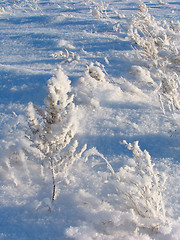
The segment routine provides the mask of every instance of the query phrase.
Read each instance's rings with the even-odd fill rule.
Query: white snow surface
[[[180,240],[180,110],[176,109],[170,111],[166,103],[164,115],[159,97],[160,84],[146,61],[137,55],[138,47],[134,45],[127,36],[129,26],[133,17],[138,13],[138,1],[132,0],[20,0],[13,1],[2,0],[0,4],[0,38],[1,48],[0,71],[0,240],[65,240],[69,239],[86,240],[151,240]],[[44,165],[42,173],[42,157],[41,152],[29,143],[28,132],[27,106],[29,102],[43,107],[47,93],[46,88],[48,80],[53,76],[60,65],[71,82],[71,90],[74,95],[74,102],[77,107],[75,121],[79,121],[76,137],[79,143],[79,149],[86,144],[91,156],[87,159],[86,151],[81,158],[74,162],[68,173],[67,179],[60,178],[56,183],[56,199],[51,202],[52,192],[52,176],[49,168]],[[164,201],[168,225],[160,226],[159,231],[147,228],[143,225],[145,220],[139,218],[132,209],[124,209],[121,203],[122,197],[115,187],[112,182],[112,174],[104,158],[108,160],[115,173],[125,166],[134,162],[132,154],[123,143],[123,139],[131,143],[138,140],[140,149],[148,151],[155,169],[167,178],[162,196]],[[150,13],[160,24],[164,21],[176,23],[177,48],[180,52],[180,1],[168,0],[152,0],[145,2]],[[179,69],[175,68],[176,74],[180,75]],[[179,54],[176,58],[178,63]]]

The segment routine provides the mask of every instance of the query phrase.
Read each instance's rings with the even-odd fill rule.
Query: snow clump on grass
[[[84,76],[79,79],[76,92],[76,99],[78,103],[85,104],[89,104],[94,107],[97,108],[99,107],[99,96],[97,96],[97,88],[98,90],[102,87],[103,89],[103,86],[106,81],[105,73],[103,72],[99,66],[96,66],[92,63],[90,63],[90,64],[86,66],[86,70],[85,71]]]
[[[87,74],[88,74],[93,78],[98,81],[104,82],[106,81],[104,72],[103,72],[99,66],[96,66],[92,63],[89,64],[91,65],[87,65]]]

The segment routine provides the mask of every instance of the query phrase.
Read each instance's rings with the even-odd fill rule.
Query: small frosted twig
[[[115,174],[115,172],[108,160],[105,158],[103,154],[99,153],[99,151],[95,148],[93,148],[85,152],[85,158],[86,156],[85,161],[87,161],[89,157],[95,155],[93,156],[98,156],[102,158],[106,163],[108,168],[114,176]]]

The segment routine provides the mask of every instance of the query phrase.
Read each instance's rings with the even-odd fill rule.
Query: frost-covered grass
[[[146,4],[132,0],[123,1],[89,0],[83,1],[69,0],[16,0],[12,1],[6,0],[0,2],[0,34],[1,38],[0,89],[0,213],[1,224],[0,239],[28,240],[33,239],[50,240],[54,239],[101,240],[130,239],[180,240],[180,196],[179,185],[180,167],[179,163],[180,149],[179,74],[179,50],[180,10],[178,2],[154,0]]]

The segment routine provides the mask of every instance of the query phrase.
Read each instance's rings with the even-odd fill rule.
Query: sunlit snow
[[[170,0],[153,0],[144,2],[132,0],[15,0],[0,0],[0,38],[1,48],[0,71],[0,223],[0,240],[71,240],[180,240],[180,87],[180,5],[178,1]]]

